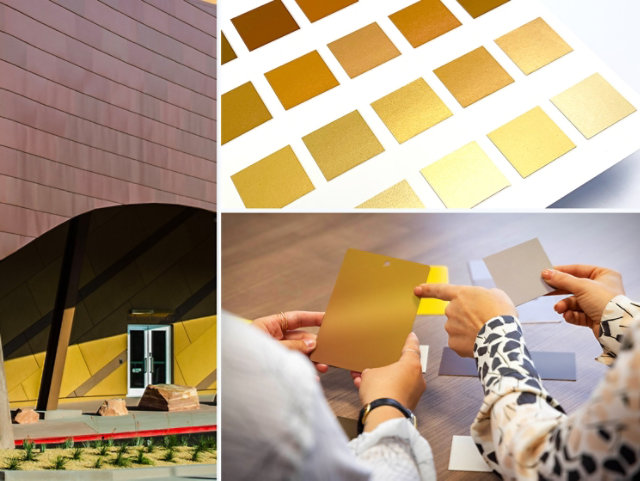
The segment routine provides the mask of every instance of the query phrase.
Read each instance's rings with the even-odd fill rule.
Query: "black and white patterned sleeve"
[[[483,404],[471,428],[472,437],[488,464],[504,479],[524,480],[640,479],[640,315],[636,315],[634,320],[628,323],[627,334],[618,338],[618,357],[615,364],[595,390],[590,399],[577,411],[569,416],[565,415],[558,403],[544,389],[526,346],[518,320],[509,316],[498,317],[489,321],[478,334],[474,348],[479,374],[485,393]]]
[[[640,305],[632,301],[623,295],[619,295],[612,299],[607,305],[603,313],[600,325],[600,335],[598,340],[603,350],[602,354],[595,359],[607,365],[612,365],[617,356],[624,335],[633,320],[640,317]]]

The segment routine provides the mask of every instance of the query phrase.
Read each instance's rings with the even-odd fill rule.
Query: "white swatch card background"
[[[477,142],[512,185],[479,204],[476,208],[491,209],[544,208],[594,177],[640,148],[640,114],[638,110],[588,141],[551,102],[551,98],[597,72],[638,109],[640,97],[630,88],[536,0],[513,0],[473,20],[456,0],[441,0],[461,22],[461,26],[417,48],[413,48],[387,16],[416,2],[412,0],[362,0],[311,25],[293,0],[283,0],[300,29],[249,53],[230,20],[263,4],[266,0],[247,0],[240,2],[222,2],[219,11],[220,26],[239,57],[219,68],[219,93],[223,94],[251,80],[274,119],[221,146],[219,150],[219,206],[224,211],[242,211],[245,207],[231,179],[232,175],[288,145],[292,147],[314,186],[314,190],[288,205],[284,209],[302,211],[340,211],[349,210],[403,180],[407,180],[427,209],[444,209],[444,205],[420,173],[421,169],[473,141]],[[577,147],[524,179],[520,175],[488,138],[487,134],[539,105]],[[386,150],[330,181],[326,180],[301,139],[305,135],[357,109]],[[402,144],[398,143],[369,104],[420,77],[424,79],[453,113],[451,117]],[[512,84],[463,109],[432,71],[437,68],[483,45],[514,80]],[[264,73],[316,49],[341,84],[336,87],[289,110],[284,109],[265,78]],[[493,40],[539,17],[543,18],[575,51],[526,76],[507,56]],[[400,51],[401,55],[353,79],[349,78],[326,44],[376,21]]]

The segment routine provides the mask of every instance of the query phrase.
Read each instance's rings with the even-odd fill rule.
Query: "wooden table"
[[[346,249],[351,247],[428,264],[447,265],[451,283],[470,284],[467,260],[478,259],[537,236],[553,263],[561,264],[584,263],[607,266],[622,272],[628,296],[640,298],[640,260],[637,247],[640,236],[640,214],[550,213],[541,214],[481,214],[453,213],[431,214],[222,214],[222,308],[247,318],[252,318],[287,310],[325,310]],[[420,431],[431,444],[439,479],[497,479],[493,474],[447,471],[452,435],[469,435],[469,428],[482,402],[482,388],[477,378],[437,376],[442,350],[447,343],[443,316],[418,316],[414,326],[422,344],[430,345],[426,378],[427,388],[416,410]],[[593,360],[601,350],[588,329],[563,324],[536,324],[523,326],[529,350],[574,351],[576,355],[578,380],[574,382],[544,381],[545,388],[571,413],[586,399],[607,368]],[[332,368],[321,379],[329,403],[337,415],[355,418],[361,406],[348,372]],[[557,317],[550,311],[549,318]]]

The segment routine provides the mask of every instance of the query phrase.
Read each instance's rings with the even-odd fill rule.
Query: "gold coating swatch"
[[[443,34],[461,25],[460,21],[454,16],[440,0],[421,0],[389,16],[391,20],[414,48],[424,44]]]
[[[569,53],[573,50],[542,18],[538,18],[494,40],[498,45],[520,69],[524,74],[528,75],[533,72]]]
[[[264,74],[285,109],[289,109],[318,95],[334,87],[339,84],[318,52],[313,51]]]
[[[418,310],[418,315],[444,315],[447,304],[448,306],[448,301],[432,298],[421,298]],[[447,266],[441,266],[431,265],[426,283],[429,284],[445,284],[449,283],[448,270]]]
[[[221,114],[222,122],[221,126],[222,144],[234,139],[273,118],[251,82],[248,82],[222,95],[221,100]]]
[[[434,72],[451,93],[462,106],[466,107],[508,85],[513,83],[513,79],[491,55],[484,47],[480,47],[438,68]]]
[[[575,145],[542,109],[541,107],[536,107],[487,135],[490,139],[520,174],[524,178],[573,149]]]
[[[291,147],[287,146],[235,174],[231,178],[243,201],[246,208],[281,208],[315,189]]]
[[[382,146],[358,111],[354,111],[303,137],[303,141],[327,180],[330,180],[384,151]]]
[[[398,142],[402,143],[451,116],[451,111],[429,86],[424,79],[420,78],[407,85],[385,96],[371,104],[378,115],[392,133]]]
[[[221,48],[221,64],[224,64],[238,57],[235,52],[224,33],[222,31]]]
[[[358,208],[424,208],[424,205],[406,180],[404,180],[387,189],[361,204],[356,207]]]
[[[413,294],[413,288],[428,279],[429,266],[372,253],[349,249],[345,256],[322,323],[318,333],[316,350],[310,355],[312,361],[360,372],[364,369],[388,365],[398,360],[406,338],[411,331],[420,300]]]
[[[471,208],[508,186],[511,184],[476,142],[472,142],[422,169],[421,172],[438,196],[448,208]]]
[[[299,29],[299,27],[281,0],[274,0],[236,17],[231,20],[236,29],[249,50],[254,50]]]
[[[309,21],[314,22],[357,2],[359,0],[295,0],[296,2],[307,17]]]
[[[553,103],[584,136],[589,139],[636,111],[635,107],[629,102],[599,74],[594,74],[586,79],[551,99]]]
[[[469,14],[474,18],[476,18],[508,2],[510,0],[457,0]]]
[[[379,26],[376,22],[371,24],[333,42],[327,45],[351,79],[378,66],[400,55],[399,51]]]

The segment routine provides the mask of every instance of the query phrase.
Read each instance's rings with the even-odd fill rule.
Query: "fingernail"
[[[416,332],[411,332],[409,336],[410,336],[411,340],[418,340],[418,338],[416,334],[414,333]]]
[[[312,339],[305,339],[304,342],[306,346],[310,348],[315,347],[316,343],[316,341]]]
[[[418,286],[414,287],[414,294],[417,295],[421,295],[422,293],[422,288],[421,286]]]
[[[542,277],[546,279],[550,279],[552,277],[553,271],[553,270],[548,269],[544,269],[542,272]]]

